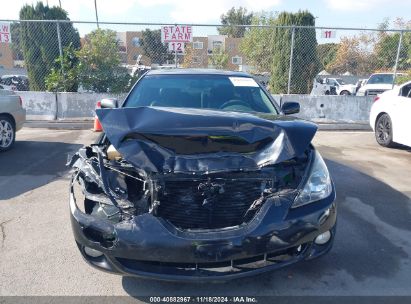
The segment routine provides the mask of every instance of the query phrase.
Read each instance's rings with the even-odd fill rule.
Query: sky
[[[241,6],[245,7],[250,11],[288,11],[309,10],[316,18],[316,25],[328,27],[347,27],[376,28],[386,17],[392,21],[399,17],[410,20],[411,0],[202,0],[198,1],[192,0],[97,0],[98,13],[100,21],[115,22],[129,22],[186,23],[219,24],[221,15],[233,6],[237,7]],[[95,21],[94,0],[60,0],[63,8],[67,11],[71,20],[80,21]],[[37,0],[0,0],[0,19],[18,19],[19,11],[23,4],[35,4]],[[82,35],[95,28],[95,25],[76,25]],[[119,31],[132,30],[140,30],[133,26],[110,26],[111,29]],[[43,0],[44,4],[48,2],[50,6],[59,4],[59,0]]]

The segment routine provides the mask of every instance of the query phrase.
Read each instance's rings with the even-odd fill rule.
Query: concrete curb
[[[43,128],[47,129],[64,130],[92,130],[93,128],[93,121],[39,121],[35,120],[37,121],[27,121],[24,123],[24,127],[27,128]]]
[[[318,124],[320,132],[321,131],[372,131],[372,128],[367,124],[362,124],[344,123],[340,123],[324,124],[320,123]]]

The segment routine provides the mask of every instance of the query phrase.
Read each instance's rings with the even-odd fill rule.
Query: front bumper
[[[167,280],[192,281],[212,281],[233,279],[257,274],[289,265],[305,259],[311,259],[326,253],[331,249],[335,234],[336,212],[334,187],[332,194],[326,199],[294,209],[290,208],[291,202],[284,199],[264,204],[253,220],[246,225],[234,228],[200,231],[180,231],[164,220],[149,214],[144,214],[116,224],[84,213],[76,205],[72,188],[70,196],[71,221],[75,239],[82,255],[89,264],[102,270],[123,275],[128,275]],[[329,230],[332,238],[325,245],[318,245],[313,242],[318,235]],[[95,258],[88,256],[84,250],[85,246],[101,251],[103,255]]]

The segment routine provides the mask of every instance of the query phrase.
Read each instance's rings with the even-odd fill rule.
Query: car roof
[[[157,70],[152,70],[148,71],[146,75],[221,75],[226,76],[247,77],[252,77],[250,74],[242,72],[212,69],[155,69]]]

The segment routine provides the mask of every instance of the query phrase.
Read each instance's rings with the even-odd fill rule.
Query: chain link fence
[[[411,70],[411,30],[382,30],[260,25],[230,26],[229,35],[218,35],[222,25],[191,25],[192,41],[171,46],[161,41],[161,24],[119,23],[103,23],[59,21],[34,21],[0,20],[10,24],[11,43],[0,42],[0,86],[7,89],[40,91],[103,92],[127,92],[141,74],[150,69],[189,68],[212,68],[247,72],[253,75],[274,94],[358,94],[361,84],[373,74],[378,73],[376,83],[392,84],[406,80]]]

